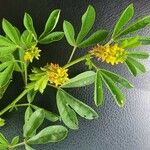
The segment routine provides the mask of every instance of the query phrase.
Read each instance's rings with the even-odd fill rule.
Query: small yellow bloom
[[[39,48],[38,50],[38,46],[37,48],[35,45],[33,46],[25,52],[24,56],[24,60],[27,62],[30,61],[28,62],[32,62],[34,58],[39,59],[41,50]]]
[[[107,62],[105,63],[109,63],[113,65],[116,64],[120,63],[124,63],[126,59],[127,55],[126,51],[124,51],[126,50],[118,46],[118,44],[111,45],[107,44],[103,46],[102,45],[98,45],[91,50],[90,53],[95,56],[100,60],[101,58],[101,60]]]
[[[46,66],[49,80],[51,84],[53,84],[57,87],[62,85],[69,79],[68,76],[68,72],[67,74],[68,70],[69,69],[65,69],[61,67],[57,64],[55,64],[51,63],[51,64]]]
[[[26,53],[25,51],[24,60],[27,62],[28,61],[32,62],[33,61],[33,57],[31,53],[27,51]]]

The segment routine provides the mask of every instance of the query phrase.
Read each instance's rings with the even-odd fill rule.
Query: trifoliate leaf
[[[62,100],[66,100],[67,104],[73,109],[74,109],[76,113],[80,115],[82,117],[90,120],[93,119],[98,118],[98,114],[90,107],[79,100],[75,98],[66,92],[64,90],[60,89],[57,94],[61,97]]]

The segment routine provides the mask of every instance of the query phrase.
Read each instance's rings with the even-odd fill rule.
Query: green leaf
[[[52,11],[52,13],[50,14],[45,26],[44,31],[41,35],[39,39],[42,39],[48,35],[56,26],[59,19],[60,13],[60,9],[55,9],[57,10]]]
[[[119,75],[104,69],[101,69],[101,72],[108,76],[110,78],[115,82],[126,88],[133,88],[133,85],[126,79]]]
[[[146,70],[143,64],[142,64],[134,59],[135,58],[128,57],[126,60],[126,64],[130,72],[135,76],[136,76],[141,73],[145,73],[146,71]]]
[[[43,93],[47,85],[48,81],[48,77],[47,76],[43,76],[42,78],[35,83],[35,87],[34,90],[38,90],[42,93]]]
[[[102,74],[103,80],[105,83],[107,87],[113,96],[116,102],[119,107],[123,107],[125,103],[125,98],[123,94],[120,89],[116,86],[114,82],[111,78],[104,74]]]
[[[0,64],[0,88],[7,85],[7,84],[10,80],[11,79],[14,67],[14,62],[10,61],[8,62],[7,62]]]
[[[5,120],[1,118],[0,119],[0,127],[4,126],[5,124]]]
[[[8,87],[11,81],[11,79],[6,85],[0,88],[0,98],[1,100]]]
[[[17,32],[14,26],[12,26],[12,24],[8,21],[5,19],[3,19],[2,23],[2,27],[5,33],[14,43],[18,45],[19,43],[20,45],[20,37],[19,37]]]
[[[26,13],[25,13],[23,22],[26,29],[31,33],[32,33],[33,36],[36,41],[37,37],[34,27],[33,22],[33,21],[30,15]]]
[[[36,110],[30,117],[29,120],[25,123],[24,128],[24,137],[28,138],[32,136],[40,126],[43,122],[44,120],[45,114],[43,110],[41,109]]]
[[[83,48],[96,44],[102,41],[107,37],[108,33],[106,30],[99,30],[94,33],[88,38],[79,44],[78,47]]]
[[[58,121],[60,119],[60,115],[59,117],[58,115],[47,110],[43,109],[43,110],[45,114],[45,119],[50,120],[48,121],[54,122]],[[36,110],[40,108],[32,104],[31,107]]]
[[[0,144],[0,150],[8,150],[9,145]]]
[[[4,46],[0,47],[0,57],[7,57],[5,56],[10,55],[10,53],[12,53],[18,48],[14,45],[10,46],[6,46],[8,47]]]
[[[128,51],[128,56],[136,59],[145,59],[149,58],[149,53],[141,51]]]
[[[0,133],[0,143],[5,145],[9,145],[9,143],[2,133]]]
[[[35,97],[37,93],[37,91],[34,91],[33,89],[27,93],[27,99],[29,103],[32,103],[33,102]]]
[[[61,117],[66,126],[67,126],[71,129],[75,129],[74,130],[78,129],[78,120],[76,114],[73,109],[70,108],[67,103],[66,98],[67,97],[62,96],[62,94],[61,90],[58,90],[56,98],[57,100],[57,106]]]
[[[96,106],[98,106],[102,105],[103,101],[104,101],[103,88],[102,83],[102,79],[100,70],[98,70],[96,74],[95,83],[94,95],[94,99]]]
[[[134,14],[134,9],[133,4],[130,4],[123,12],[121,15],[121,16],[117,22],[114,28],[113,35],[112,33],[112,38],[115,39],[115,38],[124,26],[130,21]]]
[[[26,143],[25,145],[25,149],[28,150],[36,150],[34,149],[28,145]]]
[[[44,110],[45,114],[45,118],[50,121],[53,122],[55,122],[59,120],[60,118],[58,115],[46,110]]]
[[[28,106],[25,112],[25,123],[27,123],[28,122],[30,118],[33,113],[33,111],[31,107],[30,105],[29,108]]]
[[[64,88],[68,88],[81,87],[89,85],[93,83],[94,83],[95,77],[95,72],[93,71],[87,71],[85,72],[84,72],[80,74],[75,77],[70,79],[61,86]]]
[[[141,43],[139,39],[141,38],[138,36],[134,36],[136,37],[132,37],[127,39],[127,38],[121,41],[120,46],[123,48],[135,48],[141,45]]]
[[[121,36],[126,35],[130,33],[134,32],[147,26],[150,24],[150,16],[145,16],[147,17],[144,17],[138,20],[125,29],[123,31],[122,29],[122,33],[121,31],[118,36],[117,37],[117,38]]]
[[[150,43],[150,37],[140,37],[141,46],[142,45],[149,45]]]
[[[21,40],[23,44],[24,44],[28,47],[31,47],[32,43],[33,44],[32,40],[33,42],[33,38],[32,33],[27,30],[26,30],[22,33],[21,38]]]
[[[8,47],[6,46],[14,46],[15,45],[16,46],[14,43],[7,38],[3,36],[0,35],[0,47],[4,46]]]
[[[18,144],[19,140],[19,136],[16,136],[12,139],[11,144],[11,145],[15,145]]]
[[[57,32],[59,31],[51,33],[44,37],[45,38],[40,39],[39,43],[42,44],[47,44],[57,41],[61,40],[64,36],[64,33],[62,32]]]
[[[64,21],[63,26],[64,33],[68,43],[72,46],[76,46],[75,37],[75,33],[73,25],[69,22],[68,21]]]
[[[47,127],[41,131],[36,135],[30,139],[29,140],[27,143],[32,144],[42,144],[51,143],[58,142],[66,138],[66,137],[68,133],[67,129],[64,127],[60,125],[54,125],[56,126],[51,126]]]
[[[86,11],[82,17],[82,25],[79,33],[77,37],[76,44],[77,42],[77,45],[81,43],[83,39],[88,33],[92,27],[94,23],[95,19],[95,12],[94,8],[90,5],[89,5]]]
[[[66,100],[67,104],[73,109],[74,109],[76,113],[80,115],[81,117],[91,120],[95,118],[98,118],[98,114],[90,107],[79,100],[75,98],[63,90],[61,89],[62,90],[58,90],[58,94],[61,98],[62,99]]]

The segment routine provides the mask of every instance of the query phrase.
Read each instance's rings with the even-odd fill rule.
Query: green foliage
[[[31,81],[33,81],[27,85],[27,88],[31,88],[32,87],[36,92],[37,90],[41,92],[39,93],[43,93],[47,85],[48,81],[48,77],[46,73],[46,72],[43,71],[39,69],[35,69],[35,68],[31,71],[34,73],[29,76]]]
[[[27,143],[30,144],[42,144],[51,143],[58,142],[62,140],[66,137],[68,132],[66,128],[62,126],[58,125],[53,126],[47,127],[45,128],[36,135],[34,136],[30,139],[29,139]]]
[[[94,23],[95,19],[95,10],[91,5],[89,6],[88,7],[86,11],[82,17],[82,23],[80,31],[77,37],[76,42],[77,44],[81,43],[81,42],[83,39],[88,33],[92,27]]]
[[[120,46],[123,48],[135,48],[141,45],[141,43],[139,39],[141,38],[139,36],[135,36],[135,37],[128,38],[120,40],[119,43],[120,41]]]
[[[37,39],[37,35],[34,28],[33,21],[31,17],[28,13],[25,13],[23,22],[25,27],[26,28],[28,32],[30,32],[35,39],[36,40]]]
[[[10,39],[11,41],[18,45],[20,44],[20,37],[19,37],[15,27],[8,21],[5,19],[3,19],[2,23],[2,27],[5,33]]]
[[[53,33],[49,34],[43,38],[38,42],[41,44],[49,44],[53,42],[61,40],[64,36],[64,33],[62,32],[51,32]]]
[[[105,83],[107,87],[111,93],[119,107],[123,107],[125,103],[125,99],[124,95],[121,91],[115,84],[113,80],[105,74],[103,72],[102,74],[103,80]]]
[[[96,106],[98,106],[102,105],[104,99],[103,92],[102,78],[100,70],[97,70],[96,74],[95,83],[94,95],[94,99]]]
[[[78,34],[76,40],[75,37],[75,31],[73,26],[70,22],[66,21],[64,21],[63,26],[64,33],[68,43],[72,46],[75,47],[84,48],[98,43],[102,41],[107,37],[108,33],[106,30],[98,30],[94,33],[88,38],[84,40],[84,39],[91,29],[94,23],[95,19],[95,12],[94,8],[90,5],[87,9],[85,13],[83,14],[82,19],[82,23],[80,31]]]
[[[137,74],[145,73],[146,71],[145,67],[144,66],[144,65],[139,62],[134,58],[132,57],[128,57],[126,60],[126,64],[130,72],[135,76],[139,75]]]
[[[93,83],[95,79],[95,72],[93,71],[87,71],[82,73],[81,73],[75,77],[70,79],[62,85],[62,88],[70,88],[81,87],[89,85]]]
[[[134,9],[133,4],[130,4],[123,12],[120,17],[115,26],[114,29],[112,36],[113,39],[115,39],[115,38],[121,30],[130,20],[133,16],[134,14]]]
[[[68,21],[64,21],[63,26],[64,33],[68,42],[71,46],[76,46],[75,37],[75,33],[73,25],[69,22]]]
[[[12,74],[14,67],[14,62],[10,61],[0,64],[0,80],[1,78],[0,83],[0,88],[5,87],[3,86],[7,86],[7,85],[10,80],[12,76]]]
[[[42,38],[48,36],[51,31],[53,31],[53,30],[56,26],[58,22],[60,14],[60,10],[58,9],[55,10],[51,12],[53,13],[50,14],[48,19],[45,25],[45,27],[43,33],[41,34],[39,39],[44,39]]]
[[[99,30],[94,33],[88,38],[87,39],[80,43],[78,47],[80,48],[84,48],[98,43],[102,41],[107,37],[108,33],[106,30]]]
[[[60,113],[60,115],[63,121],[69,128],[73,129],[77,129],[78,127],[78,123],[77,118],[75,112],[81,116],[82,117],[90,120],[98,117],[98,114],[91,108],[90,107],[79,100],[75,98],[61,89],[59,89],[57,93],[57,103],[58,109]]]
[[[41,109],[36,110],[33,114],[32,113],[28,120],[26,120],[24,127],[24,137],[28,138],[27,139],[31,137],[35,134],[36,131],[43,122],[45,117],[45,114],[43,110]]]
[[[106,69],[102,69],[98,67],[93,59],[93,54],[91,52],[72,61],[71,60],[75,52],[76,48],[84,48],[85,52],[87,47],[94,46],[95,52],[97,55],[101,55],[103,49],[98,49],[105,47],[106,43],[109,47],[110,55],[110,60],[113,60],[112,53],[116,50],[116,59],[120,56],[122,52],[126,53],[125,57],[126,59],[124,64],[126,64],[130,72],[135,76],[141,73],[145,73],[146,71],[145,66],[139,62],[139,60],[148,58],[149,54],[148,52],[132,50],[127,51],[126,49],[132,48],[136,48],[142,45],[150,45],[150,37],[143,37],[138,35],[123,37],[147,26],[150,24],[150,15],[137,20],[130,24],[129,22],[132,18],[134,14],[134,9],[133,4],[130,4],[123,12],[115,25],[112,35],[108,42],[104,42],[103,45],[95,46],[106,39],[108,35],[108,31],[101,29],[97,30],[89,35],[89,33],[94,23],[96,14],[95,9],[90,5],[82,16],[80,32],[75,34],[75,29],[71,23],[65,20],[63,23],[63,31],[54,31],[60,16],[60,10],[58,9],[51,12],[47,20],[42,33],[38,37],[37,35],[32,18],[29,14],[25,13],[23,20],[25,29],[22,33],[13,25],[4,18],[2,22],[2,28],[4,31],[5,35],[0,35],[0,99],[2,98],[11,82],[13,73],[14,71],[18,71],[22,75],[24,83],[24,89],[20,95],[13,100],[9,105],[0,110],[0,117],[8,111],[11,111],[20,107],[26,107],[24,116],[23,139],[16,135],[9,143],[2,133],[0,133],[0,149],[4,150],[11,149],[15,149],[20,146],[24,146],[26,150],[33,150],[32,145],[37,144],[56,143],[66,138],[68,131],[66,127],[59,125],[48,126],[43,129],[42,123],[46,120],[53,122],[61,121],[69,128],[75,130],[79,129],[78,115],[86,119],[90,120],[98,118],[98,114],[89,106],[66,92],[63,89],[84,87],[94,83],[94,102],[96,106],[101,106],[104,102],[105,96],[104,89],[104,85],[106,86],[114,98],[119,107],[123,107],[125,103],[125,97],[122,91],[122,88],[130,89],[134,87],[128,80],[121,76]],[[39,44],[49,44],[61,40],[64,34],[69,45],[73,46],[73,51],[67,63],[62,67],[58,64],[53,63],[44,67],[34,68],[31,73],[30,67],[33,57],[37,59],[42,52],[39,55]],[[57,108],[58,106],[59,115],[39,106],[36,106],[36,101],[34,101],[38,95],[36,94],[43,94],[45,90],[49,86],[57,89],[56,100]],[[70,78],[70,72],[69,67],[85,60],[85,65],[87,65],[89,70],[84,71],[72,78]],[[0,118],[0,128],[6,123],[4,119]],[[26,103],[18,103],[24,97],[26,97]],[[99,57],[98,61],[103,61],[102,57]],[[107,51],[102,55],[107,56]],[[54,83],[63,83],[58,85]]]

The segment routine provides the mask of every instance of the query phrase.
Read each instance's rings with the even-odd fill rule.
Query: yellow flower
[[[101,58],[101,60],[107,62],[105,63],[109,63],[113,65],[116,64],[120,63],[124,63],[126,59],[127,55],[126,51],[124,51],[126,50],[118,46],[118,44],[111,45],[107,44],[103,46],[102,45],[98,45],[91,50],[90,53],[95,56],[100,60]]]
[[[35,44],[34,46],[33,46],[25,52],[24,57],[24,59],[27,63],[28,61],[32,62],[34,58],[39,59],[41,50],[39,48],[38,50],[38,46],[37,48]]]
[[[46,66],[49,80],[51,84],[53,84],[57,87],[62,85],[69,79],[68,76],[68,72],[67,74],[68,70],[69,69],[65,69],[61,67],[57,64],[55,64],[51,63],[51,64]]]

